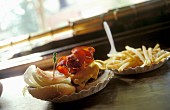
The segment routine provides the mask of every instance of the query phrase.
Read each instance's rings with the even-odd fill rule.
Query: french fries
[[[165,60],[166,59],[170,57],[170,52],[169,52],[162,50],[161,49],[159,44],[156,44],[154,48],[149,47],[148,49],[144,46],[141,48],[136,49],[129,46],[126,46],[124,51],[111,54],[108,55],[110,58],[104,61],[105,65],[106,65],[106,69],[118,70],[120,72],[124,70],[125,69],[130,68],[134,68],[138,66],[142,67],[146,66],[150,66],[154,64],[158,64],[160,62],[164,62]]]

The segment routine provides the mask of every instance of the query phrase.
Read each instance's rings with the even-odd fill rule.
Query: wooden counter
[[[58,104],[57,103],[53,103],[36,99],[29,95],[29,93],[26,93],[26,97],[22,95],[22,90],[25,85],[22,76],[13,77],[0,80],[2,82],[3,86],[3,91],[2,95],[0,99],[0,110],[72,110],[76,109],[105,110],[170,110],[170,103],[169,105],[170,99],[170,61],[168,61],[168,62],[158,69],[151,72],[123,77],[119,76],[115,76],[103,90],[93,95],[83,99],[71,102]]]

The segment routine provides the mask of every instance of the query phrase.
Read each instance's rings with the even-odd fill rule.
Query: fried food
[[[130,68],[134,68],[138,66],[142,67],[146,66],[150,66],[154,64],[158,64],[159,62],[163,62],[168,58],[170,57],[170,52],[164,51],[166,50],[161,50],[161,49],[159,44],[156,44],[154,48],[148,47],[150,48],[145,48],[147,47],[143,45],[142,48],[138,48],[136,49],[132,47],[128,46],[125,46],[125,48],[126,50],[119,52],[107,55],[109,56],[109,59],[105,60],[104,62],[106,66],[106,69],[118,70],[120,72],[126,69]]]

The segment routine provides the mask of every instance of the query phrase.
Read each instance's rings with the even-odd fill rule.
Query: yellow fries
[[[142,62],[144,62],[144,58],[141,53],[137,50],[131,47],[127,46],[125,48],[130,51],[134,53],[139,57]]]
[[[170,52],[169,52],[162,50],[161,49],[159,44],[156,44],[154,48],[149,47],[148,49],[144,46],[141,47],[143,48],[138,48],[136,49],[129,46],[126,46],[124,51],[115,53],[114,54],[110,54],[108,55],[110,58],[104,61],[106,69],[118,70],[120,72],[124,70],[124,69],[131,68],[136,68],[134,67],[139,66],[143,67],[146,66],[150,66],[154,64],[158,64],[160,62],[164,62],[165,60],[166,59],[170,57]]]

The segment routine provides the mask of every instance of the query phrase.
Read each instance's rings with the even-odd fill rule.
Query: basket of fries
[[[136,49],[129,46],[126,46],[125,48],[126,50],[120,52],[108,54],[109,59],[105,60],[104,63],[106,64],[106,68],[114,71],[115,74],[124,75],[135,74],[142,73],[146,72],[151,71],[160,67],[168,60],[170,56],[170,52],[166,51],[161,49],[159,44],[156,44],[154,48],[148,47],[150,48],[146,48],[146,46],[142,46],[142,48],[136,48]]]

